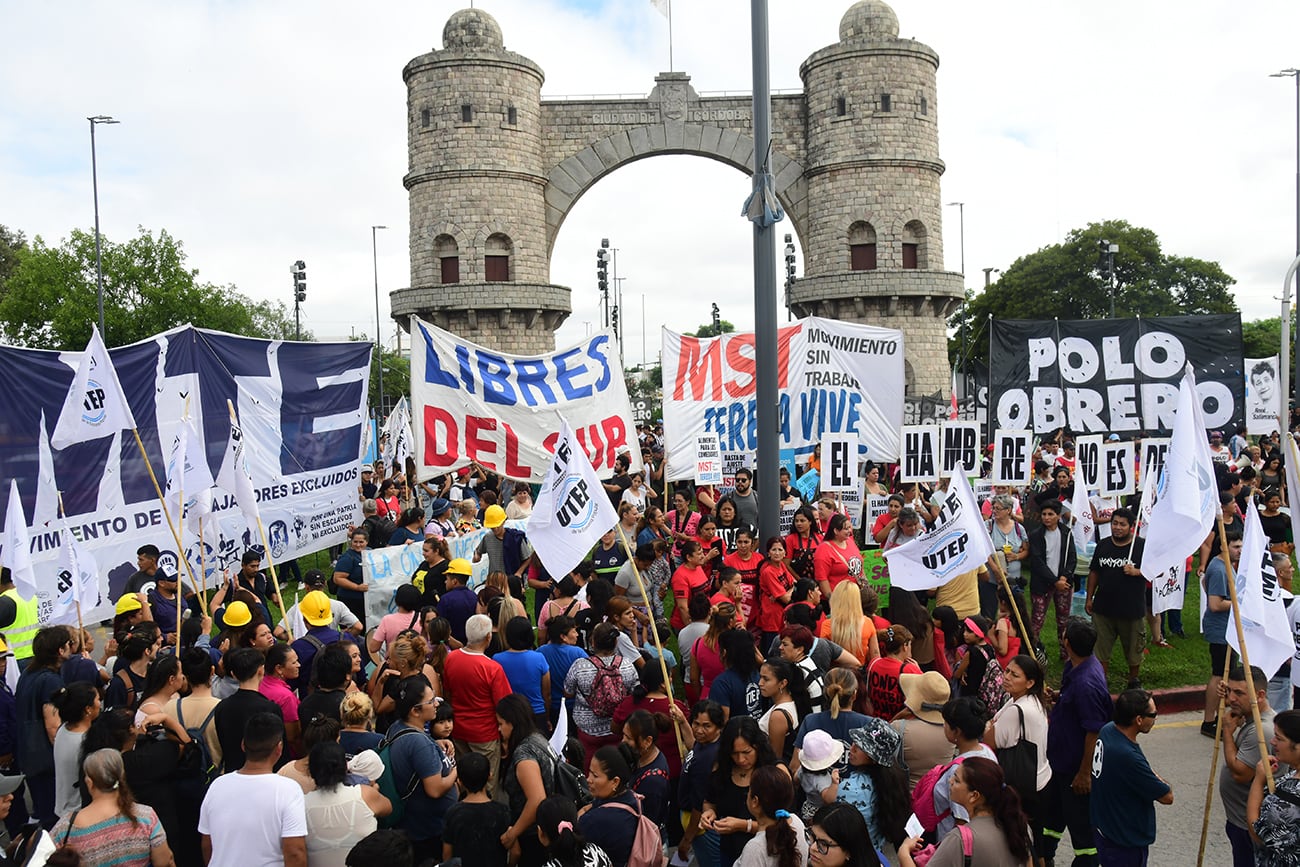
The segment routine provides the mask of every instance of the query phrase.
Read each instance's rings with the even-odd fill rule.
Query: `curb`
[[[1199,685],[1156,690],[1151,691],[1159,713],[1176,713],[1196,711],[1203,711],[1205,704],[1205,685]]]

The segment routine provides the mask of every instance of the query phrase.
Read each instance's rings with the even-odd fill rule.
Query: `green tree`
[[[141,226],[136,237],[119,244],[101,236],[102,264],[106,331],[108,345],[124,345],[186,323],[246,336],[269,338],[293,338],[293,320],[282,303],[255,302],[230,285],[222,286],[198,280],[198,270],[188,267],[182,244],[163,229],[155,236]],[[29,247],[18,248],[16,268],[4,283],[0,304],[0,330],[7,342],[50,349],[80,349],[85,346],[97,317],[94,233],[75,230],[57,246],[50,246],[38,235]]]
[[[410,402],[410,387],[411,383],[409,355],[401,354],[383,347],[382,354],[372,351],[369,387],[369,405],[380,413],[382,425],[383,420],[402,396],[406,396]],[[381,363],[383,371],[383,388],[384,406],[380,406],[379,372]],[[364,333],[352,339],[371,343]]]
[[[1278,354],[1280,350],[1280,336],[1279,329],[1280,317],[1243,322],[1243,351],[1244,357],[1256,358],[1267,357]],[[1294,334],[1295,320],[1294,310],[1289,318],[1289,331]]]
[[[1084,319],[1109,317],[1111,307],[1111,281],[1100,259],[1102,240],[1119,246],[1114,256],[1115,287],[1114,306],[1116,318],[1225,313],[1238,311],[1231,289],[1235,282],[1216,262],[1163,253],[1156,232],[1115,219],[1071,231],[1062,243],[1044,247],[1015,261],[989,288],[974,296],[948,322],[957,334],[950,342],[950,358],[958,360],[963,326],[967,329],[967,358],[987,361],[988,317],[1016,319]]]
[[[699,337],[711,337],[716,336],[715,329],[713,323],[709,322],[700,326],[695,332],[688,332],[686,336]],[[720,333],[725,334],[735,332],[735,327],[730,321],[720,319],[719,328]]]
[[[22,232],[9,229],[5,225],[0,225],[0,294],[3,294],[8,279],[17,267],[20,255],[26,248],[26,241]]]

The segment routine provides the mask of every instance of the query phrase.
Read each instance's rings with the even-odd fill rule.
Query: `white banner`
[[[949,421],[941,425],[942,458],[941,475],[944,479],[959,471],[968,476],[977,476],[980,472],[980,456],[981,426],[976,422]]]
[[[1102,460],[1099,489],[1102,496],[1107,498],[1125,496],[1134,493],[1136,466],[1134,442],[1120,442],[1118,443],[1106,443],[1101,450]]]
[[[940,429],[938,425],[903,426],[902,432],[903,456],[900,469],[900,482],[935,482],[939,477],[940,441]]]
[[[555,576],[567,575],[620,519],[590,462],[582,452],[566,419],[562,417],[560,434],[553,457],[530,516],[529,541],[549,573]]]
[[[898,460],[899,432],[903,420],[904,352],[902,331],[812,317],[781,328],[778,335],[779,449],[794,449],[799,463],[804,463],[812,450],[830,432],[856,435],[860,456],[879,462]],[[714,338],[696,338],[663,330],[664,417],[669,466],[674,478],[688,478],[697,433],[717,432],[723,451],[753,451],[757,450],[755,356],[755,338],[752,332],[729,334]]]
[[[861,479],[855,479],[853,486],[840,492],[839,497],[841,505],[850,518],[854,530],[862,529],[863,523],[863,508],[864,484]]]
[[[421,477],[438,475],[474,463],[511,479],[540,483],[549,465],[562,414],[574,427],[576,438],[602,477],[612,475],[617,455],[627,452],[633,473],[641,470],[641,453],[635,446],[635,428],[613,332],[605,329],[575,345],[541,356],[518,356],[486,349],[426,322],[412,318],[411,384],[416,463]],[[691,466],[689,459],[677,466]],[[692,453],[676,459],[694,458]]]
[[[1165,456],[1168,450],[1170,442],[1170,438],[1148,437],[1140,441],[1141,466],[1148,470],[1138,480],[1139,488],[1146,490],[1148,478],[1157,482],[1164,466]]]
[[[1075,442],[1076,449],[1075,454],[1076,461],[1075,470],[1072,475],[1076,485],[1082,485],[1086,491],[1096,490],[1101,487],[1100,475],[1102,471],[1102,437],[1094,435],[1078,437]]]
[[[1279,418],[1281,410],[1281,397],[1278,373],[1279,357],[1275,355],[1267,358],[1244,358],[1245,386],[1245,399],[1247,430],[1248,434],[1269,434],[1279,430]]]
[[[1152,607],[1153,615],[1157,616],[1164,611],[1171,610],[1181,611],[1184,603],[1185,588],[1186,566],[1184,561],[1153,576],[1151,580],[1152,588]]]
[[[698,434],[696,438],[695,446],[694,479],[696,485],[721,485],[723,481],[723,472],[721,451],[717,434]]]
[[[850,492],[856,489],[861,491],[861,481],[858,477],[857,470],[858,457],[855,438],[839,435],[824,437],[822,448],[822,473],[820,483],[821,490],[825,492]]]
[[[1033,432],[1026,430],[997,430],[994,439],[994,457],[991,476],[992,484],[1016,486],[1027,486],[1032,479]]]
[[[933,527],[911,541],[883,553],[889,565],[890,582],[893,587],[909,590],[925,590],[941,586],[959,575],[976,569],[987,561],[993,552],[992,543],[969,484],[964,474],[958,473],[953,476],[940,508],[938,519]]]

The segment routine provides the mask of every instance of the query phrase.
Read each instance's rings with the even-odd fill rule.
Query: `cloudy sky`
[[[163,227],[182,240],[202,279],[235,285],[249,296],[290,300],[289,263],[302,257],[310,275],[303,323],[322,338],[375,332],[370,226],[387,225],[378,235],[380,303],[387,343],[395,338],[384,292],[408,284],[404,63],[441,45],[442,26],[461,0],[375,3],[258,0],[34,3],[0,0],[6,36],[0,59],[0,223],[56,243],[74,228],[93,226],[87,115],[109,114],[122,122],[97,132],[102,230],[113,239]],[[1219,261],[1232,277],[1245,318],[1276,315],[1282,277],[1295,251],[1296,83],[1268,75],[1300,63],[1300,4],[1293,0],[1069,3],[896,0],[902,35],[931,45],[940,55],[938,106],[944,201],[964,201],[967,284],[1091,221],[1120,217],[1155,230],[1168,251]],[[741,328],[752,326],[750,226],[737,215],[749,187],[744,174],[710,160],[680,156],[639,161],[605,178],[580,200],[558,236],[551,281],[573,287],[573,315],[557,337],[568,343],[598,321],[593,254],[603,236],[617,246],[625,296],[628,363],[655,353],[659,328],[692,329],[708,319],[711,301]],[[668,62],[668,26],[647,0],[476,0],[498,19],[508,48],[534,59],[546,72],[545,95],[646,94]],[[678,0],[674,14],[674,63],[700,92],[750,90],[749,4],[740,0]],[[772,0],[772,88],[798,89],[798,65],[812,52],[835,41],[847,0]],[[958,209],[945,208],[946,268],[959,271]]]

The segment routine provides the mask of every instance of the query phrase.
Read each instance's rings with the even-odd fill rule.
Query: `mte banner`
[[[1180,378],[1187,363],[1193,366],[1206,426],[1217,429],[1233,429],[1245,423],[1245,405],[1240,315],[1220,315],[1065,321],[994,320],[992,324],[990,401],[994,428],[1022,428],[1044,435],[1065,427],[1079,434],[1167,434],[1172,428]]]
[[[232,432],[227,400],[238,410],[256,497],[273,560],[280,562],[345,542],[348,525],[360,522],[359,466],[372,346],[363,342],[309,343],[255,339],[184,326],[109,352],[159,485],[166,485],[166,469],[186,408],[212,475],[220,469]],[[0,346],[0,367],[6,387],[0,391],[0,461],[17,484],[25,516],[43,515],[31,522],[31,548],[43,620],[53,612],[59,589],[60,520],[40,504],[60,491],[70,532],[107,580],[108,595],[82,609],[86,622],[113,617],[113,601],[136,570],[136,548],[151,542],[161,550],[160,566],[170,574],[184,573],[178,554],[187,558],[198,577],[201,547],[192,522],[181,529],[184,552],[178,552],[147,470],[130,430],[52,451],[53,484],[39,483],[41,415],[53,430],[82,354]],[[213,489],[212,514],[204,518],[203,553],[208,585],[215,587],[224,569],[238,569],[243,551],[261,543],[256,527],[249,527],[230,490]],[[7,508],[9,487],[4,488],[0,512]]]
[[[877,461],[893,461],[899,458],[899,432],[903,418],[904,368],[902,331],[811,317],[778,330],[777,374],[779,394],[778,447],[794,450],[801,463],[827,434],[851,434],[857,439],[859,456]],[[757,451],[755,334],[748,332],[703,339],[663,330],[664,421],[670,474],[675,478],[689,478],[694,462],[695,437],[702,432],[718,433],[723,451]]]
[[[630,448],[635,441],[635,427],[613,332],[604,329],[575,345],[541,356],[516,356],[484,348],[417,318],[412,319],[411,391],[417,463],[421,476],[441,474],[474,463],[511,479],[541,483],[549,466],[559,433],[561,414],[571,422],[576,438],[602,478],[612,475],[617,454],[627,451],[633,472],[641,470],[640,448]],[[693,466],[693,438],[690,459]]]

